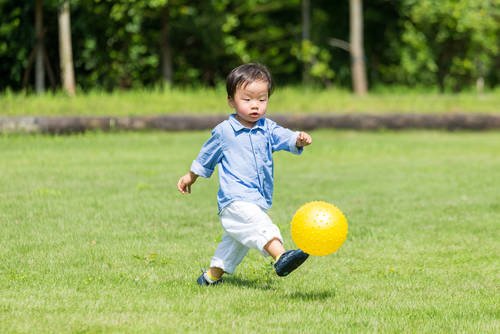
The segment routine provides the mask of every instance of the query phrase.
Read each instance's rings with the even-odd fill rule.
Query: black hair
[[[248,63],[239,66],[233,69],[229,74],[226,79],[226,87],[228,98],[233,99],[237,88],[246,86],[249,83],[260,80],[264,81],[268,83],[268,96],[272,96],[271,95],[273,88],[273,84],[271,75],[267,67],[261,64],[257,63]]]

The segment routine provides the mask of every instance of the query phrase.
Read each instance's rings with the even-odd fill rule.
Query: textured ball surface
[[[343,213],[335,206],[329,203],[321,201],[314,201],[305,204],[299,208],[293,217],[291,223],[291,232],[292,238],[296,245],[305,252],[311,255],[319,256],[331,254],[337,251],[347,238],[348,226],[347,220]]]

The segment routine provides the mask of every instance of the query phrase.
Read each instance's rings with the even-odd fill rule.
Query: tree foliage
[[[401,67],[403,71],[403,80],[410,83],[421,82],[428,84],[437,83],[443,91],[448,86],[455,90],[459,90],[479,77],[483,77],[493,70],[494,60],[499,51],[499,24],[500,14],[499,1],[479,0],[444,0],[438,2],[434,0],[406,0],[402,10],[406,18],[402,37],[403,45],[401,49]]]
[[[349,1],[316,0],[311,2],[311,29],[310,40],[303,42],[301,38],[301,0],[211,0],[203,1],[179,0],[71,0],[71,16],[74,66],[77,85],[84,90],[99,88],[108,90],[158,86],[162,83],[161,64],[161,28],[167,14],[170,33],[168,43],[172,51],[173,85],[218,85],[231,68],[243,62],[258,61],[269,66],[280,85],[300,83],[305,63],[315,84],[350,86],[350,57],[348,53],[328,43],[333,38],[349,41]],[[468,87],[481,77],[491,86],[499,82],[499,0],[373,0],[364,2],[364,45],[370,86],[388,84],[437,86],[443,89],[459,90]],[[34,46],[34,2],[0,0],[0,91],[6,89],[21,90],[29,56]],[[59,72],[57,22],[58,0],[44,0],[45,43],[52,66]]]

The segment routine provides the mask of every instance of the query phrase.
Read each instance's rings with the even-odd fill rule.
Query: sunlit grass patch
[[[478,332],[495,333],[499,331],[498,308],[500,194],[496,185],[500,183],[500,134],[495,132],[478,133],[458,132],[386,132],[314,131],[314,143],[299,157],[284,153],[276,153],[275,200],[270,215],[281,229],[287,248],[294,247],[290,235],[289,222],[295,210],[307,200],[325,200],[337,204],[349,219],[349,234],[346,242],[336,254],[324,257],[312,257],[294,273],[283,279],[274,274],[269,260],[253,250],[222,287],[203,289],[194,283],[201,270],[207,266],[221,235],[216,206],[217,179],[198,179],[190,196],[180,196],[175,187],[178,177],[184,174],[209,132],[187,133],[92,133],[74,136],[29,136],[5,135],[0,137],[0,243],[0,332],[283,332],[316,333],[345,332]]]
[[[95,91],[79,94],[72,98],[62,94],[28,95],[8,93],[0,94],[0,116],[135,116],[169,114],[226,114],[231,112],[226,100],[226,93],[223,87],[213,89],[205,88],[153,90],[117,91],[110,93]],[[448,113],[452,112],[471,113],[500,113],[500,89],[481,94],[466,92],[458,94],[441,94],[431,91],[415,91],[399,89],[379,90],[362,97],[356,96],[345,90],[335,88],[321,89],[298,87],[278,87],[271,97],[269,108],[269,114],[351,113]]]

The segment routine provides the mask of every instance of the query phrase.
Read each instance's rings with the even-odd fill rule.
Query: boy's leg
[[[207,274],[209,278],[215,281],[220,279],[224,273],[224,270],[220,268],[216,267],[211,267],[207,270]]]
[[[275,238],[271,240],[264,246],[264,250],[275,260],[277,260],[285,251],[284,247],[282,243],[279,239]]]
[[[222,240],[219,244],[211,261],[210,268],[198,278],[198,284],[203,285],[207,285],[219,283],[222,277],[225,272],[232,274],[236,268],[241,262],[248,251],[248,248],[244,246],[236,240],[231,237],[226,233],[224,233]]]
[[[272,239],[264,248],[276,261],[274,265],[275,270],[278,276],[286,276],[298,267],[310,256],[299,249],[286,251],[285,250],[281,241],[277,239]]]
[[[249,249],[236,240],[226,233],[223,234],[222,240],[219,244],[217,248],[211,261],[210,267],[219,269],[218,272],[227,273],[232,274],[236,268],[241,262],[246,255]]]
[[[279,228],[275,225],[265,211],[255,204],[246,202],[237,201],[232,203],[225,209],[221,215],[221,222],[226,233],[246,247],[257,249],[265,256],[270,255],[274,257],[284,250],[279,248],[283,246],[282,237]]]
[[[251,203],[243,202],[233,202],[226,208],[221,216],[221,221],[226,233],[239,242],[249,248],[255,248],[261,251],[264,256],[271,255],[275,260],[274,268],[278,276],[286,276],[301,265],[309,256],[300,249],[285,251],[281,235],[278,227],[274,224],[266,212],[256,205]]]

